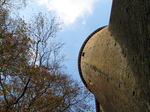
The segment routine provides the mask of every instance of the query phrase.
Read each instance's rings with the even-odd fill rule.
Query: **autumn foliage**
[[[72,80],[70,76],[63,72],[63,66],[61,63],[64,59],[64,55],[61,55],[59,51],[63,44],[55,41],[56,34],[60,29],[60,23],[55,20],[57,19],[53,17],[47,18],[47,16],[40,13],[27,23],[22,19],[18,17],[14,19],[10,15],[11,11],[6,9],[6,5],[12,4],[9,9],[14,5],[12,1],[6,0],[0,0],[1,9],[0,12],[0,19],[1,17],[0,24],[0,111],[5,112],[60,112],[83,111],[90,110],[91,106],[87,103],[90,99],[86,97],[90,95],[79,83],[74,80]]]

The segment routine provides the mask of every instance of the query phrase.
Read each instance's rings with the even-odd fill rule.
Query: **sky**
[[[25,19],[29,19],[32,15],[31,11],[36,12],[40,12],[38,11],[45,13],[49,11],[53,14],[58,18],[60,18],[60,20],[63,24],[62,25],[62,30],[57,33],[57,40],[63,43],[65,43],[64,47],[61,50],[61,52],[66,54],[66,59],[68,60],[64,62],[65,66],[67,67],[65,71],[69,74],[71,74],[71,76],[79,81],[81,81],[78,71],[78,57],[79,51],[84,41],[92,32],[101,27],[109,24],[110,13],[111,11],[112,0],[36,0],[32,1],[27,5],[26,9],[21,12]]]

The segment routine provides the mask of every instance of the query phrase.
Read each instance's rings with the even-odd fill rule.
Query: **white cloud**
[[[47,5],[45,6],[49,9],[47,10],[54,11],[55,11],[57,16],[61,18],[61,20],[65,23],[63,24],[68,25],[73,23],[78,19],[76,18],[83,17],[85,15],[92,14],[93,8],[94,3],[99,0],[39,0],[38,4],[39,3],[41,5]]]

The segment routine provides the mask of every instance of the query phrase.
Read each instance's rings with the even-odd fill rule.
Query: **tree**
[[[1,100],[0,107],[0,111],[7,111],[5,112],[13,111],[17,112],[34,111],[43,111],[41,112],[48,111],[53,112],[58,111],[62,112],[79,111],[83,111],[90,110],[91,105],[88,105],[86,101],[91,100],[86,96],[89,96],[89,92],[88,92],[77,82],[71,79],[72,78],[63,72],[63,67],[61,63],[64,59],[64,55],[60,55],[59,49],[64,45],[56,42],[55,39],[56,33],[60,30],[59,25],[60,25],[56,20],[56,18],[48,18],[44,14],[40,13],[28,24],[20,18],[14,20],[10,18],[9,14],[10,12],[3,7],[3,10],[0,12],[2,16],[2,20],[0,24],[0,102]]]
[[[2,7],[10,11],[12,11],[12,9],[16,9],[15,11],[19,10],[17,9],[22,9],[21,8],[26,6],[27,4],[27,0],[0,0],[0,5],[2,9]]]

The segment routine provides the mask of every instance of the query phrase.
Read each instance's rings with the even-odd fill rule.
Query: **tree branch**
[[[19,101],[24,95],[25,94],[28,87],[29,81],[30,83],[30,77],[27,82],[21,95],[20,96],[13,104],[17,104]]]
[[[0,85],[1,85],[4,96],[4,98],[7,104],[8,104],[8,101],[6,95],[6,91],[3,85],[1,80],[2,80],[0,75]]]
[[[6,2],[6,0],[4,0],[2,3],[3,6]]]

